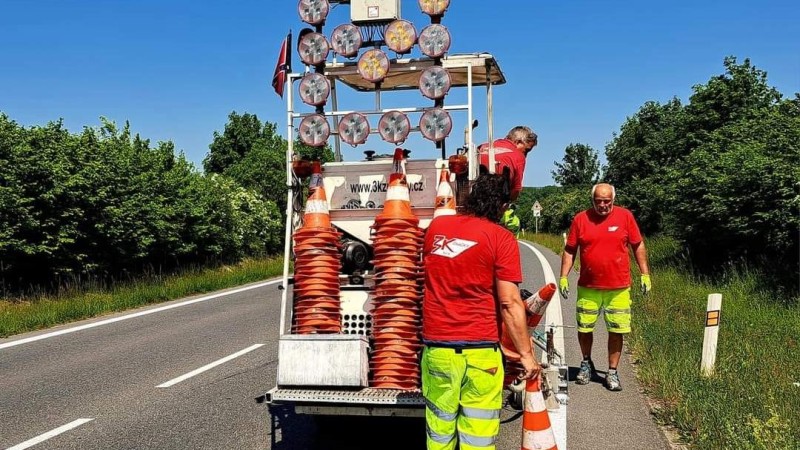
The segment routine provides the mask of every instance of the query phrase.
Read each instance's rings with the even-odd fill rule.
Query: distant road
[[[0,340],[0,449],[264,449],[289,450],[314,449],[374,449],[378,445],[364,434],[365,428],[381,436],[392,436],[392,444],[411,449],[424,448],[424,424],[421,420],[371,419],[324,420],[317,422],[310,417],[277,410],[273,421],[266,406],[255,400],[275,385],[280,294],[274,281],[186,299]],[[570,403],[569,448],[599,448],[589,436],[576,436],[573,429],[601,440],[617,438],[593,432],[604,428],[595,421],[607,413],[597,404],[610,400],[610,406],[628,415],[624,406],[614,405],[615,399],[638,398],[633,384],[624,385],[629,394],[610,398],[598,384],[579,388],[589,397],[579,393]],[[506,406],[502,414],[503,423],[498,450],[519,449],[520,414]],[[546,281],[537,257],[523,245],[524,288],[536,289]],[[641,408],[631,417],[638,427],[650,423],[650,437],[655,428]],[[641,438],[636,448],[653,448],[654,439]],[[598,409],[584,409],[576,397]],[[567,352],[571,366],[580,358]],[[556,257],[550,252],[547,256],[553,265]],[[573,422],[587,420],[583,425],[573,426]]]

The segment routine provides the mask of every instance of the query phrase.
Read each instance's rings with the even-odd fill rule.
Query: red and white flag
[[[284,90],[287,74],[291,69],[291,59],[289,51],[291,47],[291,30],[282,43],[279,56],[276,65],[272,81],[272,85],[276,93],[282,98]]]

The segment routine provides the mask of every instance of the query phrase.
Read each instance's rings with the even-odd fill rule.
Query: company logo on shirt
[[[437,255],[450,258],[454,258],[477,244],[477,242],[469,241],[456,238],[450,239],[443,235],[436,235],[433,240],[433,248],[431,253]]]
[[[610,232],[614,232],[620,227],[616,226],[610,226],[612,227],[608,227],[608,231]]]

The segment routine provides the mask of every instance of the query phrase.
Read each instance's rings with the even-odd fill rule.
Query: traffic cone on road
[[[523,418],[522,427],[522,443],[521,450],[553,450],[557,449],[554,433],[552,429],[548,413],[540,387],[541,378],[537,377],[526,381]]]
[[[439,182],[437,188],[437,194],[435,202],[435,210],[433,216],[435,218],[442,215],[452,215],[456,214],[456,207],[454,194],[449,181],[450,173],[445,167],[441,169]]]

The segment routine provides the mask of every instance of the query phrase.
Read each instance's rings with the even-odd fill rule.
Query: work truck
[[[496,58],[489,53],[450,54],[451,35],[445,25],[449,0],[421,0],[413,2],[430,21],[419,26],[401,18],[400,0],[300,0],[297,12],[307,27],[299,32],[296,50],[305,70],[286,73],[287,136],[286,169],[288,191],[277,374],[275,387],[266,392],[266,401],[272,406],[291,406],[297,414],[399,416],[423,417],[425,405],[419,387],[418,336],[411,336],[408,326],[418,326],[419,318],[382,319],[375,314],[386,297],[380,286],[388,277],[378,260],[392,251],[376,250],[376,232],[386,205],[392,201],[391,177],[400,170],[414,217],[412,227],[423,233],[435,214],[440,181],[448,183],[457,206],[462,202],[479,173],[476,142],[476,104],[480,103],[486,134],[480,142],[493,142],[493,90],[507,81]],[[553,409],[566,399],[566,363],[542,333],[532,336],[547,356],[546,385]],[[320,164],[302,159],[293,146],[296,139],[310,146],[332,145],[334,160]],[[421,304],[421,258],[413,256],[416,248],[399,241],[398,247],[409,248],[417,268],[397,268],[393,273],[416,277],[408,289]],[[394,334],[380,364],[376,362],[377,330],[388,325],[409,325]],[[349,21],[330,28],[333,9],[349,8]],[[360,148],[362,156],[346,162],[342,154]],[[319,228],[318,218],[327,214],[331,229]],[[369,107],[347,108],[358,99]],[[511,397],[520,406],[522,394],[517,391]],[[377,370],[392,375],[387,379],[374,376]],[[407,346],[399,343],[404,338],[413,339]],[[309,194],[324,192],[324,200]]]

